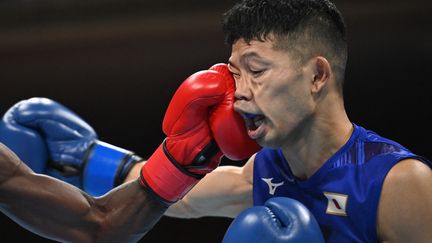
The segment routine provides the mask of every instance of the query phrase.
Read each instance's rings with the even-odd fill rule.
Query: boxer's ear
[[[321,56],[319,56],[312,59],[311,62],[313,72],[311,93],[319,93],[328,81],[331,74],[332,73],[331,66],[327,59]]]

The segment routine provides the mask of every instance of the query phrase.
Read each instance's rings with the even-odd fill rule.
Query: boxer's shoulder
[[[390,242],[399,239],[404,239],[408,242],[413,232],[417,232],[416,235],[423,237],[428,231],[432,217],[432,212],[429,207],[432,203],[432,192],[429,187],[432,183],[432,171],[430,167],[422,161],[415,159],[405,159],[396,164],[389,172],[386,177],[383,187],[380,199],[378,214],[378,232],[381,238]],[[432,238],[432,233],[428,235]]]

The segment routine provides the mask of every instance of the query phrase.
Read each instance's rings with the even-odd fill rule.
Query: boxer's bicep
[[[4,183],[3,182],[7,181],[17,170],[19,166],[21,163],[20,159],[7,147],[4,144],[0,143],[0,191],[2,188]],[[0,197],[1,199],[1,194]]]
[[[252,206],[252,175],[254,157],[253,155],[243,167],[231,166],[221,166],[206,176],[181,200],[169,208],[165,214],[166,216],[185,218],[196,218],[206,216],[234,217],[243,210],[248,207]]]
[[[432,242],[432,231],[430,230],[432,219],[432,170],[425,164],[417,160],[407,159],[396,164],[387,175],[383,185],[378,211],[378,226],[377,230],[382,242]]]

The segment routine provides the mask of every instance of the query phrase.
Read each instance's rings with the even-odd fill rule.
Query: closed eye
[[[236,80],[239,79],[240,75],[241,74],[235,73],[232,72],[231,74],[232,74],[234,79]]]
[[[264,73],[266,71],[264,70],[249,70],[251,74],[255,77],[258,77]]]

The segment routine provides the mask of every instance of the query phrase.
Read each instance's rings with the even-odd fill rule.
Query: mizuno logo
[[[269,188],[269,194],[274,195],[275,191],[276,191],[277,187],[281,186],[285,183],[283,181],[278,183],[272,183],[273,178],[260,178],[265,182],[266,182]]]

